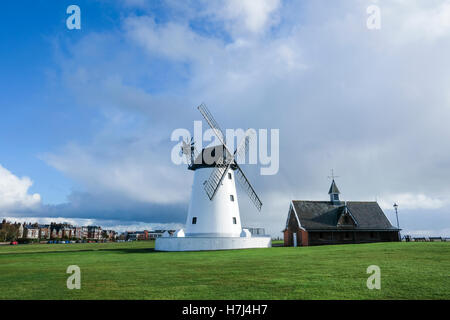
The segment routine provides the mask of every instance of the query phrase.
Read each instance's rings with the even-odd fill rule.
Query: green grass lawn
[[[133,242],[131,243],[26,245],[16,246],[0,246],[0,299],[450,299],[450,243],[387,243],[291,248],[278,247],[274,248],[227,251],[166,253],[153,251],[154,242]],[[81,269],[81,290],[69,290],[66,286],[68,265],[78,265]],[[381,290],[369,290],[366,286],[368,265],[378,265],[381,269]]]

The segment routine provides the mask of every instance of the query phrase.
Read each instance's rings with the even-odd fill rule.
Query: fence
[[[450,242],[450,237],[413,237],[409,235],[404,235],[406,236],[403,236],[402,240],[408,242]]]

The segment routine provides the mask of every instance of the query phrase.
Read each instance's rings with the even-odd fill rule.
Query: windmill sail
[[[253,133],[253,131],[247,130],[246,135],[234,153],[234,156],[232,156],[228,153],[227,149],[224,150],[226,154],[225,162],[220,164],[216,164],[216,167],[211,174],[204,187],[208,197],[212,200],[230,167],[235,161],[238,157],[245,157],[248,151],[249,146],[249,142]]]
[[[231,156],[231,152],[226,145],[226,144],[224,140],[225,135],[212,115],[208,109],[205,104],[202,103],[198,108],[198,109],[218,138],[221,143],[223,144]]]
[[[261,211],[262,205],[262,203],[258,196],[243,172],[240,167],[236,164],[237,168],[236,172],[236,176],[239,178],[237,180],[239,181],[241,185],[247,193],[250,198],[258,210],[259,211]]]
[[[254,133],[254,130],[247,130],[246,135],[239,146],[234,153],[231,153],[224,140],[224,135],[217,122],[207,108],[205,104],[201,104],[198,109],[214,132],[217,137],[224,147],[225,155],[225,161],[221,163],[217,163],[215,168],[208,179],[204,184],[204,188],[210,200],[212,200],[223,180],[227,172],[231,166],[236,169],[238,180],[258,210],[259,212],[262,207],[262,203],[255,191],[236,161],[237,158],[245,157],[248,151],[250,139]]]
[[[229,164],[216,166],[216,167],[212,172],[210,176],[206,182],[204,186],[204,188],[210,200],[212,200],[217,191],[225,176],[231,164],[231,161]]]
[[[199,155],[195,146],[195,143],[191,137],[190,142],[185,142],[190,140],[185,140],[187,141],[182,140],[181,153],[185,155],[187,163],[191,166],[194,162],[194,159]]]

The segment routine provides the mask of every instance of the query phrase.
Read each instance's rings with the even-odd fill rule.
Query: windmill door
[[[293,233],[293,246],[296,247],[297,247],[297,233]]]

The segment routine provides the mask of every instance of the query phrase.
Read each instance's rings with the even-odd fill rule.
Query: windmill
[[[212,129],[224,147],[226,156],[225,158],[225,162],[216,164],[215,168],[211,174],[205,185],[205,190],[210,200],[212,201],[226,174],[230,168],[236,172],[239,179],[238,180],[258,210],[259,212],[262,207],[262,203],[251,184],[238,164],[236,160],[244,156],[248,150],[253,131],[248,130],[239,147],[232,154],[223,139],[224,134],[204,104],[201,104],[198,109]]]
[[[235,181],[235,176],[245,190],[259,212],[262,207],[262,202],[239,165],[237,159],[245,156],[253,133],[248,130],[236,150],[231,151],[224,140],[224,134],[217,122],[205,105],[201,104],[198,109],[213,131],[218,140],[222,144],[204,149],[194,160],[190,162],[189,169],[194,171],[194,179],[185,231],[187,236],[238,236],[242,233]]]
[[[224,140],[224,134],[217,122],[205,105],[201,104],[198,109],[213,131],[220,144],[197,151],[193,139],[182,142],[181,151],[188,161],[188,169],[194,171],[194,177],[185,228],[176,232],[174,237],[158,238],[155,246],[155,250],[168,251],[212,250],[271,247],[270,236],[253,237],[247,229],[242,229],[235,180],[239,182],[259,212],[261,211],[262,203],[259,197],[238,163],[247,153],[250,142],[256,133],[251,129],[247,131],[235,150],[232,152]]]

